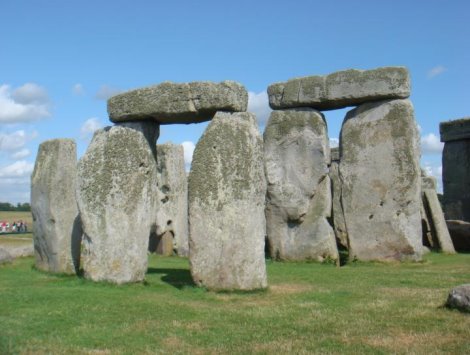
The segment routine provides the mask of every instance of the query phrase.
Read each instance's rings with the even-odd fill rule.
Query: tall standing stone
[[[147,270],[147,254],[148,240],[151,228],[155,223],[155,217],[157,209],[157,172],[155,159],[147,139],[140,130],[122,126],[114,126],[97,131],[85,154],[80,160],[78,166],[77,199],[83,223],[84,234],[83,267],[86,277],[95,281],[107,281],[115,283],[142,281]]]
[[[183,146],[170,143],[157,145],[157,167],[159,190],[159,206],[157,214],[155,239],[157,239],[156,251],[163,254],[170,254],[174,249],[179,256],[189,256],[188,227],[188,198],[187,179],[185,169]],[[171,244],[171,251],[168,249]]]
[[[34,245],[36,261],[35,265],[38,269],[58,273],[75,273],[79,266],[81,231],[75,195],[76,181],[76,165],[77,161],[75,141],[68,139],[55,139],[44,142],[40,145],[31,181],[31,204],[33,219]]]
[[[348,113],[342,126],[341,137],[342,152],[340,166],[340,174],[342,182],[342,203],[349,241],[349,255],[351,259],[368,260],[419,260],[422,255],[422,236],[420,214],[421,184],[419,162],[419,138],[412,105],[409,100],[389,100],[381,102],[364,104]]]
[[[320,112],[310,109],[293,109],[281,111],[273,111],[267,124],[264,136],[265,168],[268,186],[267,193],[266,212],[267,235],[271,257],[283,260],[322,260],[326,258],[337,259],[338,255],[334,232],[327,220],[331,213],[331,196],[330,179],[328,175],[329,151],[327,129],[325,119]]]
[[[470,117],[441,123],[440,128],[441,141],[445,142],[442,159],[443,167],[443,180],[444,206],[445,218],[448,220],[460,220],[470,222]]]
[[[263,165],[263,141],[257,127],[255,116],[250,113],[234,113],[218,112],[209,125],[195,148],[189,180],[190,252],[191,275],[196,284],[217,290],[249,290],[267,287],[267,281],[264,254],[265,232],[265,222],[264,207],[266,187]]]

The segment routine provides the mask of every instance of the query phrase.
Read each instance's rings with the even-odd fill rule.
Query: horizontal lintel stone
[[[371,70],[359,70],[351,69],[337,72],[324,76],[310,76],[291,79],[286,82],[276,83],[268,87],[269,104],[272,109],[280,109],[302,107],[309,107],[319,110],[330,110],[359,105],[368,102],[389,99],[404,99],[410,97],[410,80],[408,70],[404,67],[382,67]]]
[[[209,82],[200,82],[180,83],[164,82],[158,85],[132,90],[112,97],[108,100],[107,107],[111,122],[120,122],[140,120],[148,120],[155,121],[161,124],[196,123],[211,120],[217,111],[236,112],[243,112],[247,111],[248,95],[246,89],[239,83],[232,81],[224,81],[219,83]]]

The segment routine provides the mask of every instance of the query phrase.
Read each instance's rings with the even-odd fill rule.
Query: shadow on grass
[[[178,289],[182,289],[186,287],[197,287],[193,281],[189,270],[183,269],[156,268],[148,268],[147,273],[150,274],[162,274],[161,280],[164,282],[169,284],[174,287]]]

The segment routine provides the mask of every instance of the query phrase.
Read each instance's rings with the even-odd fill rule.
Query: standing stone
[[[188,198],[187,179],[185,169],[183,146],[168,143],[157,145],[157,167],[159,190],[159,205],[156,222],[156,231],[155,236],[158,241],[156,248],[157,253],[169,255],[175,250],[179,256],[189,256],[188,227]]]
[[[329,176],[331,180],[332,186],[332,212],[333,226],[336,238],[337,244],[343,248],[348,250],[348,243],[346,226],[343,212],[341,204],[341,182],[339,174],[339,168],[340,156],[339,147],[331,148],[331,163],[329,171]]]
[[[53,139],[40,144],[33,173],[31,179],[31,205],[33,220],[34,247],[36,260],[35,264],[38,269],[51,272],[72,274],[78,271],[80,258],[81,228],[75,196],[77,167],[76,146],[75,141],[68,139]]]
[[[342,126],[341,137],[341,150],[340,175],[342,182],[342,203],[349,241],[349,259],[370,260],[420,260],[422,255],[422,236],[420,216],[420,200],[421,196],[419,158],[419,137],[411,102],[407,100],[389,100],[377,103],[368,103],[348,112]]]
[[[257,127],[255,116],[250,113],[234,113],[218,112],[209,125],[195,148],[189,180],[190,256],[191,273],[195,284],[216,290],[249,290],[265,288],[267,284],[264,251],[266,222],[264,212],[266,188],[263,165],[263,141]]]
[[[299,107],[310,107],[319,110],[326,110],[337,109],[385,99],[403,99],[410,96],[410,82],[408,70],[403,67],[384,67],[371,70],[356,70],[352,69],[337,72],[324,76],[311,76],[292,79],[286,82],[273,84],[268,87],[269,103],[272,109],[281,109]]]
[[[443,180],[444,206],[445,218],[448,220],[460,220],[470,222],[470,117],[446,122],[441,122],[440,127],[441,141],[445,142],[442,159],[443,167]]]
[[[436,238],[438,242],[440,250],[445,253],[455,253],[455,251],[446,223],[442,209],[435,190],[429,189],[424,189],[423,192],[424,202],[425,208],[428,213],[429,219],[431,221],[432,231]]]
[[[267,235],[271,257],[282,260],[317,260],[322,261],[327,258],[337,260],[338,256],[334,232],[327,220],[331,213],[331,188],[328,174],[329,152],[327,129],[325,120],[322,114],[312,109],[294,109],[282,111],[273,111],[267,124],[264,137],[265,168],[268,186],[267,192],[266,211]]]
[[[457,220],[447,220],[446,222],[454,247],[458,252],[462,252],[469,253],[470,251],[470,222],[468,222]]]
[[[85,154],[80,160],[78,166],[77,199],[83,223],[84,234],[83,247],[83,267],[86,277],[95,281],[107,281],[115,283],[142,281],[147,270],[147,247],[151,228],[155,223],[157,200],[157,174],[156,163],[149,144],[142,132],[128,127],[114,126],[97,131]]]

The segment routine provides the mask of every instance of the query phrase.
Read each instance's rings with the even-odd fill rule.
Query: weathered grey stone
[[[437,240],[436,236],[432,229],[429,217],[428,218],[429,213],[426,210],[424,203],[424,195],[422,195],[420,206],[420,210],[422,229],[423,242],[423,246],[427,247],[429,249],[435,249],[435,250],[439,249],[439,244]]]
[[[457,220],[447,220],[446,222],[453,244],[456,251],[461,252],[470,252],[470,223],[468,222]]]
[[[342,185],[341,199],[347,229],[349,244],[349,255],[351,259],[368,260],[419,260],[422,255],[422,236],[420,214],[420,200],[421,196],[419,158],[419,137],[411,102],[407,100],[389,100],[381,102],[364,104],[353,110],[349,111],[343,123],[341,134],[341,159],[339,168]]]
[[[450,141],[445,143],[442,157],[443,169],[443,183],[444,201],[443,205],[446,219],[453,220],[461,220],[470,222],[470,139],[464,140]]]
[[[226,113],[218,112],[198,142],[194,152],[191,170],[189,177],[190,258],[191,273],[195,283],[216,290],[247,290],[265,288],[267,284],[264,251],[266,225],[264,211],[266,187],[263,165],[263,141],[257,127],[255,116],[250,113]]]
[[[12,255],[9,252],[9,251],[1,247],[0,248],[0,265],[10,263],[13,259]]]
[[[264,148],[265,168],[268,186],[266,204],[266,222],[270,253],[273,258],[284,260],[323,260],[327,258],[337,260],[338,253],[335,241],[334,232],[327,220],[331,213],[331,189],[328,174],[329,153],[328,138],[326,123],[322,114],[311,109],[295,109],[282,111],[273,111],[267,124],[264,136]]]
[[[183,146],[169,143],[157,145],[157,166],[159,190],[159,206],[156,221],[156,236],[160,242],[164,243],[165,247],[162,245],[160,249],[157,244],[156,248],[157,254],[160,251],[166,255],[170,253],[168,240],[171,239],[171,251],[175,250],[179,256],[189,256],[188,227],[188,193],[184,159],[184,153]]]
[[[79,269],[81,232],[80,220],[75,196],[76,180],[76,166],[77,162],[75,141],[68,139],[53,139],[40,144],[33,173],[31,179],[31,205],[33,220],[33,226],[34,244],[36,260],[35,264],[38,269],[56,273],[75,273]]]
[[[410,94],[410,82],[408,70],[403,67],[384,67],[365,71],[352,69],[333,73],[325,76],[311,76],[292,79],[286,82],[274,84],[268,87],[269,103],[272,109],[279,109],[299,107],[310,107],[320,110],[326,110],[337,109],[362,104],[368,102],[388,99],[407,98]]]
[[[429,176],[424,176],[426,177],[421,177],[421,185],[423,190],[426,189],[428,189],[436,191],[437,189],[437,182],[435,177]]]
[[[247,110],[248,95],[245,88],[241,84],[231,81],[225,81],[220,83],[206,82],[176,83],[166,82],[153,86],[134,90],[111,97],[108,101],[108,113],[112,122],[140,120],[152,120],[161,124],[201,122],[211,120],[217,111],[242,112]]]
[[[456,140],[470,140],[470,117],[467,117],[459,119],[450,121],[442,122],[440,124],[440,132],[441,142],[448,142]]]
[[[119,283],[142,281],[147,270],[147,247],[151,228],[155,223],[157,208],[157,176],[156,163],[150,147],[144,135],[137,130],[128,127],[114,126],[97,131],[85,154],[80,160],[78,166],[77,199],[83,224],[84,235],[82,260],[85,277],[97,281],[106,281]]]
[[[331,181],[332,187],[332,212],[333,226],[336,238],[337,244],[342,246],[344,249],[348,249],[348,240],[347,231],[342,208],[341,201],[341,188],[342,190],[341,181],[339,175],[339,160],[332,160],[329,172],[329,176]],[[332,151],[331,149],[333,159],[333,148]]]
[[[428,213],[428,218],[431,223],[432,233],[434,234],[439,245],[439,249],[443,252],[448,253],[456,253],[449,233],[441,206],[438,199],[436,191],[431,189],[424,189],[423,193],[425,208]]]
[[[339,147],[333,147],[335,148],[331,148],[330,151],[331,161],[339,162],[340,158],[340,154]]]
[[[461,311],[466,312],[470,312],[470,284],[464,284],[453,288],[450,292],[446,303],[447,307],[451,308],[455,308]]]
[[[116,126],[120,126],[130,128],[136,130],[141,133],[146,139],[153,154],[156,160],[157,153],[156,146],[157,140],[159,136],[160,130],[160,126],[158,123],[151,121],[132,121],[130,122],[120,122],[116,123]]]

